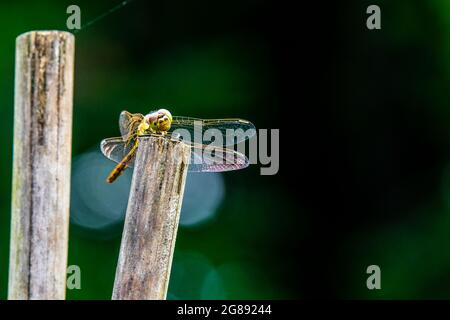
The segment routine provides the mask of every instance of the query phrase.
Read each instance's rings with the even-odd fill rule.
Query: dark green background
[[[144,113],[161,106],[169,108],[174,114],[205,118],[240,117],[251,120],[258,128],[281,128],[281,170],[277,176],[260,176],[258,164],[239,172],[224,173],[226,193],[214,219],[193,228],[180,227],[173,266],[184,266],[188,274],[178,274],[170,283],[171,298],[392,298],[450,298],[450,179],[450,111],[450,3],[445,0],[415,1],[344,1],[337,3],[302,2],[298,8],[281,2],[257,1],[136,1],[76,34],[76,72],[73,132],[73,157],[98,147],[101,138],[118,135],[117,118],[122,109]],[[0,3],[0,109],[1,165],[0,178],[0,299],[7,296],[12,150],[15,37],[23,32],[40,29],[65,29],[67,1],[18,2]],[[110,299],[121,235],[105,236],[97,231],[82,229],[71,224],[68,263],[80,265],[82,274],[82,289],[67,291],[67,299]],[[83,24],[113,7],[114,1],[79,1]],[[369,4],[379,4],[382,11],[382,30],[370,31],[365,27],[366,9]],[[367,291],[365,269],[372,264],[380,265],[382,274],[382,290]],[[201,288],[206,272],[212,270],[216,276],[207,290]]]

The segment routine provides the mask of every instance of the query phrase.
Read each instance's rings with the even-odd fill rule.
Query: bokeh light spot
[[[113,227],[123,222],[126,210],[130,186],[131,182],[132,170],[128,169],[112,184],[106,183],[105,179],[114,166],[114,162],[104,157],[99,150],[95,150],[82,154],[74,159],[72,173],[71,204],[71,222],[76,225],[86,229],[91,229],[91,234],[95,237],[112,237],[120,234],[120,230],[115,230]]]
[[[225,193],[225,188],[222,174],[218,173],[189,173],[187,177],[180,219],[180,226],[193,226],[211,219],[216,213],[218,207],[222,201]]]
[[[209,300],[212,299],[218,300],[222,299],[226,299],[226,294],[223,282],[221,277],[217,270],[213,269],[206,274],[201,291],[201,299]]]
[[[176,251],[175,254],[170,280],[168,297],[176,297],[176,299],[222,299],[225,295],[225,294],[220,276],[206,257],[199,253],[195,252],[182,252]]]

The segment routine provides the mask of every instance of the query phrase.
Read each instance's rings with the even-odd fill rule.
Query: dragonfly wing
[[[139,113],[135,113],[133,114],[125,110],[121,112],[119,119],[119,126],[121,134],[123,141],[128,141],[130,137],[130,135],[134,133],[142,120],[144,117],[143,115]]]
[[[134,143],[128,143],[124,142],[122,137],[115,137],[113,138],[108,138],[104,139],[101,143],[101,150],[104,155],[109,159],[114,161],[118,163],[129,153]],[[134,163],[134,156],[127,164],[128,167],[133,167]]]
[[[195,144],[191,144],[191,156],[188,170],[191,172],[221,172],[241,169],[246,168],[249,164],[248,158],[244,155],[234,150],[213,146]]]
[[[216,129],[221,134],[223,143],[221,145],[226,146],[230,146],[241,142],[251,138],[256,132],[254,125],[249,121],[241,119],[203,119],[174,116],[169,132],[175,132],[180,129],[185,130],[190,134],[189,138],[191,142],[204,143],[204,141],[195,141],[196,136],[195,132],[200,133],[199,139],[203,140],[205,132],[210,129]],[[210,141],[205,141],[209,143]]]

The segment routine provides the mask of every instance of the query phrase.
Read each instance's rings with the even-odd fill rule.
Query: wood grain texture
[[[54,31],[33,31],[19,36],[16,41],[15,100],[14,131],[14,146],[11,227],[10,259],[8,299],[65,299],[69,214],[72,114],[74,63],[74,37],[71,33]]]
[[[112,299],[137,300],[149,299],[156,300],[161,300],[166,298],[175,243],[187,172],[187,167],[190,156],[190,147],[180,142],[158,137],[146,137],[140,139],[131,187],[114,286]]]

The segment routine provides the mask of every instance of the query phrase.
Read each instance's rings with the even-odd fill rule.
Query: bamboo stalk
[[[131,187],[115,280],[112,300],[147,299],[161,300],[166,298],[175,243],[190,153],[190,147],[181,142],[157,137],[142,137],[139,143]]]
[[[65,299],[69,215],[71,147],[74,59],[74,37],[71,33],[56,31],[32,31],[19,36],[16,41],[14,143],[11,226],[10,259],[8,299]]]

